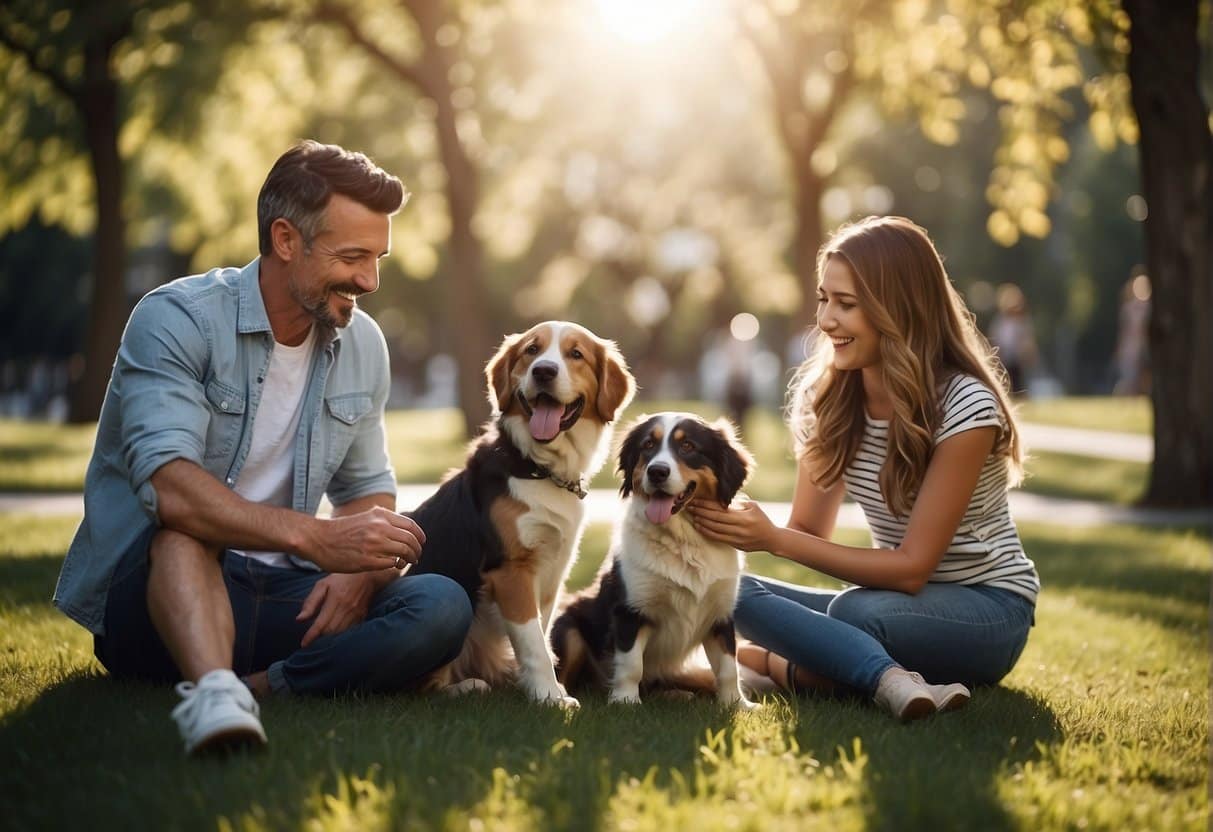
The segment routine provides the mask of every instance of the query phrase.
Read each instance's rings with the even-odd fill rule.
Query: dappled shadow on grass
[[[1024,534],[1025,547],[1041,574],[1042,592],[1076,591],[1088,606],[1118,616],[1138,616],[1170,628],[1190,630],[1208,626],[1210,567],[1208,556],[1210,541],[1207,530],[1157,529],[1123,526],[1100,529],[1074,529],[1032,525]]]
[[[1016,689],[980,689],[967,709],[903,727],[865,702],[801,699],[788,706],[770,700],[761,726],[707,701],[651,701],[640,707],[607,706],[601,694],[590,694],[576,713],[535,706],[513,690],[451,700],[440,696],[346,696],[330,699],[273,699],[262,704],[270,745],[264,752],[198,760],[185,759],[168,713],[176,700],[169,688],[80,673],[50,688],[0,722],[0,790],[14,828],[74,828],[86,820],[93,829],[167,828],[212,829],[225,817],[234,827],[297,828],[318,819],[320,828],[358,828],[361,812],[391,828],[463,828],[469,818],[494,819],[519,828],[597,830],[632,816],[612,816],[613,800],[642,780],[652,800],[700,803],[718,820],[745,816],[744,795],[730,790],[749,764],[774,775],[799,770],[772,757],[731,756],[733,741],[771,748],[771,731],[796,737],[799,760],[812,756],[830,766],[845,758],[863,767],[855,799],[870,828],[1011,828],[1016,820],[998,796],[1000,777],[1064,738],[1048,705]],[[722,777],[700,748],[721,734]]]
[[[1044,700],[1012,688],[976,688],[972,702],[964,709],[902,726],[869,704],[858,700],[797,700],[799,723],[796,733],[800,747],[826,761],[838,757],[863,760],[865,813],[869,829],[1009,829],[1021,826],[998,793],[998,780],[1015,766],[1040,756],[1041,746],[1063,743],[1064,737],[1058,719]]]
[[[176,700],[170,688],[89,676],[76,676],[43,692],[37,699],[0,722],[0,787],[17,828],[74,828],[86,820],[96,829],[182,828],[214,829],[220,818],[257,822],[269,828],[297,828],[323,804],[322,794],[335,790],[339,776],[379,771],[395,783],[401,811],[436,827],[451,803],[471,805],[480,799],[490,775],[476,777],[477,755],[467,753],[478,720],[450,716],[467,708],[451,703],[377,697],[273,701],[263,705],[263,718],[271,743],[265,751],[195,759],[185,758],[169,713]],[[454,756],[466,760],[457,784],[444,785],[439,800],[423,797],[429,774],[448,775]]]
[[[651,769],[689,771],[706,731],[727,727],[733,715],[709,703],[657,703],[641,709],[622,709],[595,702],[575,713],[534,705],[512,690],[456,699],[434,696],[345,696],[332,699],[276,699],[263,703],[263,719],[271,741],[266,751],[220,758],[186,759],[168,714],[176,700],[169,687],[119,681],[100,675],[78,674],[48,689],[0,721],[0,792],[5,798],[7,818],[18,828],[73,828],[86,820],[95,829],[166,828],[214,828],[220,818],[272,828],[297,828],[330,810],[323,795],[339,793],[351,778],[365,778],[375,784],[392,828],[442,828],[452,817],[493,816],[508,797],[520,804],[506,813],[531,817],[541,829],[600,829],[614,784],[631,776],[642,777]]]
[[[641,707],[607,705],[603,693],[580,694],[583,708],[565,716],[523,701],[517,694],[498,694],[486,699],[484,720],[474,728],[478,741],[491,751],[492,763],[485,759],[475,769],[478,777],[497,765],[516,778],[515,795],[529,805],[539,828],[589,830],[603,828],[609,803],[618,783],[653,775],[659,783],[668,780],[670,770],[691,771],[706,733],[728,728],[733,718],[732,712],[707,701],[685,702],[652,701]],[[516,712],[503,711],[503,699],[513,699]],[[538,718],[545,730],[538,733],[528,728]]]
[[[1054,452],[1039,452],[1031,455],[1027,462],[1027,476],[1020,487],[1026,492],[1048,497],[1105,501],[1121,505],[1130,505],[1145,491],[1149,470],[1147,463],[1113,459],[1106,459]]]
[[[175,700],[168,687],[116,681],[103,676],[79,674],[42,692],[37,698],[0,721],[0,793],[5,797],[6,819],[15,828],[74,828],[86,822],[95,830],[159,828],[212,829],[225,817],[236,828],[298,828],[317,818],[322,828],[361,828],[349,818],[369,810],[389,828],[462,828],[473,816],[523,828],[594,830],[606,826],[610,802],[620,784],[649,777],[659,790],[669,785],[672,770],[691,782],[705,735],[731,730],[733,714],[710,703],[655,702],[642,708],[614,708],[595,698],[574,714],[538,707],[509,690],[460,700],[415,696],[274,700],[263,704],[263,717],[271,740],[267,751],[196,760],[185,759],[168,713]],[[363,790],[345,790],[348,784],[361,781]]]
[[[59,554],[15,558],[9,557],[0,557],[0,608],[24,606],[50,603],[64,556]]]

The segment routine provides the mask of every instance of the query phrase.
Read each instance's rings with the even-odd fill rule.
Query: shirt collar
[[[259,284],[260,260],[258,256],[241,270],[239,282],[238,330],[241,334],[271,331]]]
[[[237,331],[241,334],[272,331],[265,308],[259,281],[261,257],[258,256],[241,270],[239,281],[239,306]],[[324,327],[317,334],[321,341],[326,347],[330,347],[341,338],[340,329]]]

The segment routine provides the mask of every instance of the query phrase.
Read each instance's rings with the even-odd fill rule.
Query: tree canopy
[[[543,316],[576,318],[620,342],[653,392],[693,366],[706,343],[740,311],[758,316],[761,341],[777,354],[811,319],[813,261],[825,234],[843,220],[868,213],[905,213],[931,228],[980,318],[992,285],[1019,282],[1039,314],[1048,368],[1077,390],[1106,389],[1120,288],[1146,258],[1140,229],[1167,191],[1146,195],[1131,148],[1146,134],[1131,54],[1160,48],[1144,31],[1190,32],[1191,50],[1208,49],[1208,2],[1185,0],[1157,19],[1130,2],[1063,0],[702,0],[652,4],[581,0],[286,0],[201,4],[187,0],[83,4],[62,0],[21,0],[0,7],[0,235],[37,222],[93,239],[92,268],[66,280],[84,281],[90,319],[77,419],[98,403],[125,313],[142,283],[125,281],[131,248],[166,247],[198,269],[248,261],[255,253],[254,198],[269,164],[292,142],[305,136],[361,149],[405,180],[414,197],[396,220],[383,288],[369,303],[387,332],[400,372],[424,384],[424,363],[438,353],[453,354],[469,431],[486,414],[481,367],[498,338]],[[1191,91],[1208,128],[1209,69],[1167,62],[1168,79]],[[1155,307],[1182,306],[1198,275],[1158,284]]]

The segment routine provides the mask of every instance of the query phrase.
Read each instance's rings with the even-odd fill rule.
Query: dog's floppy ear
[[[525,334],[517,333],[506,337],[486,367],[485,371],[488,384],[488,400],[495,413],[503,413],[509,408],[511,398],[510,379],[512,368],[517,356],[516,348]]]
[[[611,423],[631,400],[635,392],[635,381],[621,353],[613,342],[601,341],[599,345],[598,393],[595,406],[600,419],[605,423]]]
[[[643,414],[634,424],[625,437],[620,447],[618,469],[623,475],[623,479],[620,489],[621,496],[626,497],[630,495],[633,489],[633,473],[640,462],[641,452],[641,445],[647,435],[651,418]]]
[[[727,507],[747,480],[755,465],[753,456],[737,437],[734,425],[727,419],[721,418],[711,425],[720,443],[720,452],[716,457],[719,461],[717,496],[722,506]]]

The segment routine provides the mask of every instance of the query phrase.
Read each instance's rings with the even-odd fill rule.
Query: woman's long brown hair
[[[888,432],[888,454],[878,477],[881,491],[892,514],[907,516],[925,475],[941,418],[941,393],[946,382],[956,374],[969,374],[984,383],[996,396],[1006,424],[993,451],[1005,459],[1012,484],[1022,480],[1023,453],[1005,374],[964,302],[948,278],[939,255],[924,229],[903,217],[869,217],[839,229],[821,249],[817,261],[818,286],[828,260],[840,258],[854,274],[858,304],[879,335],[881,377],[894,409]],[[865,428],[864,396],[861,370],[840,371],[833,367],[833,345],[829,337],[818,328],[809,358],[796,373],[789,408],[789,422],[795,438],[798,457],[807,465],[814,483],[825,489],[837,482],[857,453]]]

